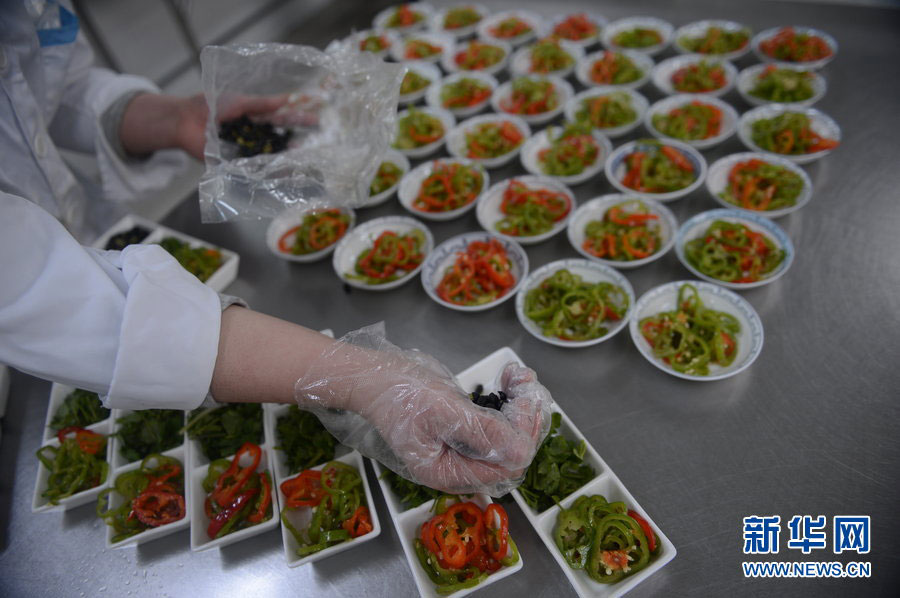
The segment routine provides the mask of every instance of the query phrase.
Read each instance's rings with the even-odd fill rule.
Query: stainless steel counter
[[[730,18],[760,29],[782,24],[808,24],[831,32],[841,45],[837,59],[824,70],[830,89],[818,106],[839,121],[845,138],[835,154],[807,168],[815,184],[814,200],[803,210],[778,221],[793,239],[798,257],[785,277],[769,286],[744,293],[763,319],[767,339],[761,357],[748,371],[730,380],[708,384],[681,382],[643,360],[625,332],[599,346],[581,350],[558,349],[530,337],[516,321],[512,302],[478,315],[452,312],[429,301],[418,280],[390,293],[345,292],[327,260],[313,265],[288,264],[269,255],[263,241],[265,222],[201,226],[195,201],[187,201],[165,224],[241,253],[240,276],[228,291],[246,298],[254,308],[316,329],[330,327],[338,333],[384,319],[393,342],[429,351],[457,372],[500,346],[509,345],[536,370],[555,397],[678,549],[676,559],[630,595],[638,596],[896,595],[900,584],[900,436],[896,428],[900,413],[900,128],[900,11],[810,3],[635,0],[596,7],[609,18],[652,13],[679,25],[704,17]],[[186,531],[135,549],[105,550],[103,526],[89,506],[63,514],[31,515],[30,505],[49,384],[14,373],[0,451],[0,595],[7,596],[373,596],[414,596],[415,588],[393,527],[387,524],[377,540],[314,565],[291,570],[283,564],[280,532],[273,531],[217,552],[191,553]],[[871,515],[872,549],[869,555],[833,555],[830,548],[807,557],[785,547],[787,529],[782,530],[781,552],[770,560],[872,561],[870,580],[749,580],[742,577],[742,517],[778,513],[785,522],[794,514]],[[526,561],[525,569],[490,589],[495,596],[570,597],[575,593],[519,510],[510,504],[510,524]],[[654,264],[626,273],[638,295],[662,282],[689,277],[672,252]],[[300,33],[318,45],[369,23],[371,14],[308,23]],[[562,235],[527,250],[532,267],[576,254]],[[717,205],[701,190],[670,205],[681,220]],[[430,225],[437,242],[478,227],[474,213],[456,221]],[[496,8],[531,5],[544,14],[584,9],[592,2],[496,2]],[[603,177],[574,189],[580,201],[612,190]],[[361,220],[403,212],[395,200],[359,214]],[[709,161],[743,149],[736,138],[705,154]],[[517,164],[491,175],[496,180],[523,172]],[[748,108],[733,91],[724,98],[742,111]],[[660,97],[649,85],[642,90],[652,101]],[[387,521],[385,504],[376,497],[379,515]]]

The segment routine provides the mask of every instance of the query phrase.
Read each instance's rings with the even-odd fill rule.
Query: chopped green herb
[[[184,412],[179,410],[157,409],[150,409],[133,412],[117,420],[120,428],[116,434],[120,442],[119,453],[128,462],[133,462],[155,453],[161,453],[177,446],[183,442]]]
[[[291,406],[286,414],[279,417],[276,424],[277,448],[285,453],[286,462],[290,475],[334,459],[336,440],[325,428],[314,414],[301,410],[296,406]]]
[[[205,457],[211,461],[234,455],[245,442],[261,444],[263,433],[262,408],[259,403],[238,403],[224,406],[195,410],[190,414],[186,430],[192,440],[197,440]]]
[[[81,389],[76,389],[64,399],[62,404],[58,407],[51,420],[49,427],[55,431],[69,426],[85,427],[108,418],[111,410],[104,408],[99,398],[98,394]]]

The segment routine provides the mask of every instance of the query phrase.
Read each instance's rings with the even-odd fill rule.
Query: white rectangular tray
[[[553,533],[560,507],[554,506],[540,513],[528,506],[517,489],[512,491],[513,497],[569,580],[576,592],[583,598],[613,598],[621,596],[652,575],[675,557],[676,549],[665,535],[641,507],[578,429],[555,402],[551,409],[561,414],[562,423],[556,432],[573,441],[585,440],[586,450],[585,461],[594,468],[596,475],[592,480],[562,500],[562,506],[568,508],[578,496],[600,494],[610,501],[621,501],[644,517],[660,538],[660,551],[646,568],[614,584],[602,584],[592,581],[583,570],[572,569],[566,562],[554,542]],[[503,347],[486,357],[457,376],[457,381],[465,391],[470,392],[479,384],[484,384],[486,393],[492,391],[490,387],[505,364],[512,362],[525,365],[515,352],[508,347]]]

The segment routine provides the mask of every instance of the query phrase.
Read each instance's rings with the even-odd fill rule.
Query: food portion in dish
[[[422,75],[413,69],[409,69],[401,82],[399,95],[404,96],[415,93],[428,87],[432,82],[432,80]]]
[[[488,576],[504,567],[512,566],[519,561],[518,551],[508,531],[509,520],[505,509],[497,503],[491,503],[483,510],[474,502],[464,501],[458,502],[458,497],[443,495],[435,501],[435,515],[423,524],[417,537],[413,539],[415,551],[420,564],[440,594],[445,595],[476,586],[486,580]]]
[[[259,471],[263,453],[261,447],[253,443],[247,442],[241,446],[230,461],[224,458],[212,461],[209,465],[207,474],[202,483],[203,490],[207,493],[204,503],[204,512],[209,520],[207,535],[211,540],[218,539],[230,534],[262,523],[271,519],[273,510],[272,489],[272,481],[269,471],[265,469]]]
[[[756,231],[741,223],[722,220],[714,220],[702,235],[687,242],[684,247],[685,256],[689,264],[702,274],[721,281],[736,283],[751,283],[759,281],[774,271],[785,259],[785,251],[781,249],[766,235]]]
[[[404,173],[403,169],[395,163],[389,161],[385,161],[380,164],[375,176],[370,184],[369,192],[370,196],[375,196],[392,188],[399,183],[400,179]]]
[[[532,187],[516,179],[510,179],[504,191],[500,209],[504,216],[494,224],[495,229],[504,235],[525,237],[540,235],[551,231],[556,224],[565,219],[571,209],[571,200],[565,193],[537,186]]]
[[[302,558],[344,542],[366,535],[374,529],[360,473],[356,468],[340,461],[329,461],[321,470],[307,469],[281,483],[280,489],[285,498],[285,505],[281,514],[281,522],[298,543],[297,556]],[[291,513],[306,508],[312,508],[312,516],[308,525],[299,529],[291,520]]]
[[[626,187],[643,193],[666,193],[684,189],[696,181],[698,175],[693,164],[680,149],[655,140],[641,140],[640,145],[625,157],[626,174],[620,182]]]
[[[614,36],[612,41],[616,46],[626,48],[645,49],[659,44],[663,42],[663,35],[657,30],[652,28],[640,27],[633,28],[621,31]]]
[[[408,4],[401,4],[392,12],[384,24],[385,27],[393,29],[410,27],[418,24],[426,17],[422,12],[414,9]]]
[[[767,119],[758,119],[751,124],[751,137],[754,144],[766,151],[787,155],[801,155],[834,149],[839,145],[839,141],[821,136],[813,130],[811,118],[802,112],[786,112]]]
[[[710,26],[702,35],[694,36],[685,36],[679,39],[680,45],[689,51],[702,54],[720,55],[738,51],[747,46],[750,39],[750,31],[745,28],[737,30],[730,30],[717,26]]]
[[[529,49],[529,71],[533,73],[546,74],[564,70],[573,66],[575,62],[575,58],[560,44],[558,40],[552,37],[548,37],[540,40]]]
[[[608,260],[626,262],[647,258],[659,251],[663,244],[659,216],[653,213],[645,203],[639,200],[627,200],[612,206],[605,212],[602,219],[588,221],[584,231],[585,239],[582,246],[585,251],[596,257]]]
[[[98,496],[97,514],[115,532],[110,541],[114,544],[149,530],[158,528],[184,519],[186,512],[183,465],[178,459],[157,453],[151,453],[145,457],[138,468],[117,475],[112,487],[106,489]],[[118,507],[110,508],[110,497],[114,492],[119,496],[120,503]]]
[[[117,446],[121,457],[128,463],[146,458],[148,455],[162,453],[183,444],[184,411],[167,409],[148,409],[134,411],[116,420],[118,430],[114,435],[118,438]]]
[[[609,331],[607,324],[621,320],[628,310],[630,303],[628,294],[620,286],[605,281],[587,282],[581,276],[563,268],[543,280],[525,295],[524,314],[541,329],[543,335],[567,341],[587,341],[605,336]]]
[[[453,58],[454,62],[459,69],[469,71],[487,69],[501,62],[506,57],[506,52],[502,47],[484,42],[474,40],[469,42],[464,48],[456,53]]]
[[[151,231],[141,226],[137,225],[128,230],[114,235],[110,237],[105,246],[105,250],[123,250],[127,245],[138,244],[141,242],[149,235]]]
[[[181,265],[185,269],[203,282],[207,281],[221,266],[223,262],[223,256],[219,250],[203,246],[193,247],[187,241],[182,241],[175,237],[166,237],[160,241],[159,245],[173,256]]]
[[[379,285],[389,283],[404,277],[421,265],[424,259],[425,235],[421,230],[415,229],[403,235],[391,230],[386,230],[380,233],[371,246],[360,253],[355,263],[354,271],[346,274],[348,278],[360,281],[368,285]]]
[[[568,510],[561,508],[557,516],[554,532],[555,543],[570,567],[584,571],[594,581],[604,584],[616,583],[644,569],[660,552],[660,540],[645,519],[633,510],[628,509],[624,502],[610,502],[602,495],[584,495],[578,497]]]
[[[431,173],[422,181],[418,193],[411,203],[414,209],[425,212],[438,213],[456,210],[472,203],[482,191],[484,186],[484,173],[480,167],[456,162],[446,162],[438,160],[434,162]]]
[[[294,255],[308,255],[322,250],[332,245],[342,238],[350,225],[350,215],[338,209],[324,209],[311,211],[303,215],[302,222],[286,231],[278,240],[278,248],[281,252]]]
[[[474,159],[495,159],[510,153],[520,147],[524,140],[524,136],[520,129],[510,121],[502,121],[498,122],[485,122],[477,125],[465,133],[466,153],[467,157]]]
[[[402,477],[389,469],[385,468],[380,478],[386,481],[400,502],[402,510],[407,510],[418,506],[441,496],[442,492],[428,487],[416,484]]]
[[[584,13],[578,13],[570,15],[555,25],[552,31],[552,35],[559,38],[574,41],[582,41],[596,36],[599,31],[599,25]]]
[[[599,85],[623,85],[639,80],[644,74],[643,70],[638,67],[631,58],[622,53],[613,51],[604,51],[602,56],[591,64],[589,75],[590,80]]]
[[[653,126],[663,135],[686,141],[704,140],[715,137],[720,134],[723,114],[721,109],[711,104],[698,100],[693,100],[688,103],[677,107],[664,114],[660,113],[653,115],[652,120]]]
[[[640,333],[649,344],[655,356],[677,372],[695,376],[709,376],[711,365],[726,367],[732,364],[738,353],[738,335],[741,330],[739,320],[729,313],[708,308],[703,302],[696,287],[687,283],[679,287],[674,310],[663,312],[641,319],[639,323]]]
[[[258,444],[263,441],[263,413],[261,405],[257,403],[236,403],[208,408],[199,408],[191,412],[185,430],[191,439],[200,443],[201,452],[208,460],[213,461],[236,453],[241,446],[248,442]]]
[[[489,28],[489,33],[496,38],[506,40],[511,40],[533,32],[532,26],[525,20],[515,16],[511,16],[500,21],[493,26]]]
[[[247,115],[243,115],[238,118],[222,122],[219,128],[219,138],[236,146],[239,157],[251,157],[256,155],[277,153],[285,150],[292,136],[292,132],[288,129],[276,128],[272,123],[252,121]]]
[[[464,77],[445,84],[441,87],[440,96],[441,106],[448,109],[457,109],[468,108],[480,105],[489,100],[492,94],[491,86],[485,82],[471,77]]]
[[[67,395],[63,401],[57,408],[48,426],[55,431],[68,427],[86,427],[110,417],[110,410],[104,407],[97,394],[83,389],[75,389]]]
[[[448,9],[445,14],[442,24],[443,28],[450,31],[454,31],[477,24],[482,20],[482,16],[478,10],[470,6],[459,6]]]
[[[765,211],[778,210],[794,206],[803,190],[805,184],[802,177],[795,172],[783,166],[754,158],[736,163],[729,172],[727,185],[719,196],[729,203],[748,210]]]
[[[409,60],[421,60],[430,58],[441,55],[443,51],[442,45],[434,44],[423,38],[411,38],[406,41],[404,45],[404,59]]]
[[[508,113],[520,115],[537,115],[552,111],[558,108],[560,104],[560,94],[552,80],[526,77],[519,77],[512,81],[510,95],[500,101],[499,105],[502,110]]]
[[[495,301],[506,295],[517,283],[512,271],[512,265],[505,247],[496,238],[485,241],[470,241],[463,251],[457,252],[454,262],[446,270],[436,289],[438,297],[447,302],[463,306],[477,306]]]
[[[817,61],[832,56],[833,52],[826,40],[816,35],[796,32],[793,27],[784,27],[773,36],[760,42],[759,46],[762,53],[771,58],[779,61],[800,63]]]
[[[438,117],[411,107],[406,115],[397,120],[397,130],[393,147],[400,150],[410,150],[422,147],[438,141],[445,135],[445,128],[443,122]]]
[[[754,86],[748,91],[749,95],[771,102],[785,103],[802,102],[810,99],[816,94],[813,85],[814,76],[812,72],[785,68],[779,68],[774,65],[768,65],[754,80]]]
[[[592,125],[585,121],[568,122],[554,137],[555,129],[548,129],[547,136],[550,145],[538,152],[537,159],[540,169],[544,174],[552,176],[574,176],[582,173],[597,162],[600,154],[599,144],[592,134]]]
[[[580,106],[575,115],[576,120],[590,123],[592,127],[602,129],[614,128],[626,125],[635,121],[638,116],[632,98],[627,92],[617,91],[599,95],[592,95],[581,100]]]
[[[278,417],[275,429],[277,446],[275,448],[283,453],[288,474],[292,475],[333,459],[337,442],[335,438],[328,432],[315,415],[310,412],[301,410],[295,405],[291,405],[284,414]]]
[[[359,47],[360,51],[366,51],[374,53],[382,52],[387,50],[391,47],[391,43],[387,36],[380,34],[374,33],[367,36],[359,41]]]
[[[725,69],[721,64],[702,60],[695,63],[689,64],[676,70],[671,76],[671,84],[676,91],[687,93],[703,93],[715,91],[724,87],[728,82]]]
[[[40,496],[52,505],[57,505],[62,500],[83,491],[99,486],[105,482],[109,471],[109,466],[106,460],[107,437],[78,426],[68,426],[57,431],[59,446],[47,445],[40,448],[36,453],[38,459],[49,472],[46,487]]]

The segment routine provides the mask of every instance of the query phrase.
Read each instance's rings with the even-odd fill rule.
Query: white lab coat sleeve
[[[92,154],[97,158],[104,198],[114,201],[133,201],[151,197],[166,188],[172,180],[187,168],[190,158],[182,151],[173,149],[157,151],[153,155],[140,159],[129,159],[119,154],[104,132],[103,119],[106,112],[115,101],[124,95],[139,91],[158,93],[158,88],[150,81],[142,77],[115,73],[107,69],[93,66],[93,53],[83,35],[79,34],[74,44],[65,73],[65,82],[56,112],[48,130],[55,143],[61,147]]]
[[[129,409],[154,408],[192,409],[200,405],[208,393],[217,354],[221,315],[220,296],[181,267],[176,260],[158,245],[133,245],[120,252],[82,248],[50,214],[23,198],[0,192],[0,361],[30,374],[101,393],[107,407]]]

